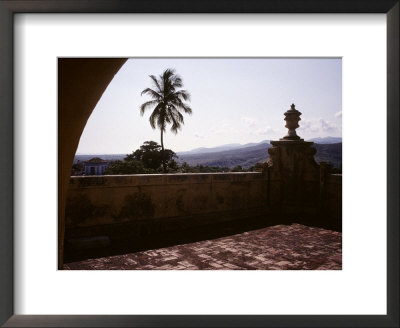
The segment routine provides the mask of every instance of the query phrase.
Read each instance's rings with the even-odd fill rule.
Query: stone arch
[[[58,61],[58,267],[61,268],[63,264],[64,220],[66,197],[73,159],[82,133],[87,122],[92,112],[108,85],[127,59],[125,58],[60,58]]]

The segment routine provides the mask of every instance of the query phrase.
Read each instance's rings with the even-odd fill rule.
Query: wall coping
[[[184,175],[223,175],[227,174],[238,175],[255,174],[258,175],[263,173],[261,172],[209,172],[205,173],[170,173],[150,174],[131,174],[111,175],[98,175],[78,176],[71,176],[71,178],[84,178],[103,177],[118,177],[139,176],[163,176]]]
[[[102,175],[80,176],[72,176],[70,179],[70,188],[80,188],[95,187],[99,188],[108,187],[117,187],[163,185],[192,184],[206,184],[222,182],[228,182],[235,183],[246,182],[263,179],[265,175],[261,172],[217,172],[215,173],[188,173],[154,174],[143,174],[121,175]]]

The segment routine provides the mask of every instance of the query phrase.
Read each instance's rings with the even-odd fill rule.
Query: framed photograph
[[[93,67],[97,73],[101,67],[123,63],[94,109],[81,135],[70,177],[65,208],[65,222],[63,264],[60,269],[73,270],[342,270],[342,202],[341,182],[342,152],[342,58],[207,58],[133,58],[126,59],[102,58],[58,58],[59,94],[59,129],[68,121],[62,108],[79,108],[74,99],[86,104],[87,89],[66,78],[75,66],[80,71]],[[76,86],[76,91],[67,95],[64,89],[71,90],[71,84]],[[59,173],[66,161],[59,157]],[[59,155],[64,147],[63,140],[59,138]],[[284,104],[290,99],[296,99],[297,104]],[[277,108],[288,107],[279,114]],[[96,76],[86,72],[83,76]],[[83,95],[76,96],[83,89]]]
[[[0,1],[1,88],[0,231],[0,323],[6,326],[254,326],[399,326],[398,247],[399,98],[398,93],[399,1],[314,1],[202,3],[114,1],[71,2],[67,1],[6,1]],[[280,221],[260,233],[257,219],[244,229],[240,224],[224,235],[204,230],[202,239],[221,238],[214,244],[191,243],[198,237],[172,241],[161,237],[167,224],[142,225],[136,218],[152,222],[166,217],[189,231],[197,216],[211,221],[229,215],[249,216],[265,202]],[[166,120],[183,138],[173,144],[157,113],[157,94],[170,82],[179,90],[168,106],[171,116]],[[133,237],[127,232],[133,225],[140,236],[152,229],[160,232],[147,249],[163,247],[160,251],[140,251],[140,246],[124,252],[106,247]],[[297,245],[314,238],[316,243],[324,241],[324,248],[285,250],[295,257],[265,258],[256,250],[266,246],[271,254],[281,254],[287,235]],[[155,137],[131,131],[124,117],[123,104],[117,98],[128,98],[135,112]],[[231,156],[222,164],[213,167],[208,152],[189,151],[196,147],[216,147],[230,142],[248,143],[221,148]],[[318,147],[318,137],[334,136],[332,143],[341,147],[343,121],[343,199],[341,177],[330,178],[333,169],[341,174],[342,161],[327,144]],[[256,156],[258,145],[270,147],[268,163]],[[173,259],[178,252],[196,254],[197,261]],[[310,140],[323,155],[314,167]],[[132,153],[123,159],[89,155],[114,153]],[[116,106],[108,116],[100,107],[106,101]],[[226,102],[231,97],[229,119],[217,94]],[[202,114],[193,125],[188,117],[202,107]],[[246,162],[238,155],[251,149],[252,161]],[[144,76],[132,87],[126,76]],[[312,199],[318,199],[318,212],[306,205]],[[107,251],[93,256],[91,245],[97,245],[96,252],[104,246]],[[123,146],[135,134],[138,144]],[[123,177],[120,172],[152,175]],[[159,183],[167,196],[160,199],[157,187]],[[123,125],[128,133],[118,141],[113,135],[123,135]],[[112,92],[118,83],[126,92]],[[95,106],[102,119],[90,114]],[[159,37],[161,30],[175,41]],[[301,223],[293,216],[310,218]],[[115,183],[124,184],[124,188],[114,188]],[[181,120],[176,107],[186,116]],[[183,214],[191,220],[178,220]]]

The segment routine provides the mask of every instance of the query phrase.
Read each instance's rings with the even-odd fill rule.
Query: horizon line
[[[239,143],[235,142],[220,145],[214,146],[208,146],[210,147],[202,146],[198,147],[188,150],[181,150],[174,153],[190,152],[197,149],[202,148],[209,149],[233,144],[244,145],[251,143],[257,144],[266,141],[269,143],[271,141],[275,141],[271,139],[265,139],[258,142]],[[75,156],[80,155],[128,155],[135,151],[133,150],[134,151],[115,153],[116,152],[111,153],[107,153],[101,152],[103,153],[75,153]],[[305,141],[308,141],[312,139],[334,138],[342,139],[342,137],[328,136],[324,137],[316,137],[305,139]]]

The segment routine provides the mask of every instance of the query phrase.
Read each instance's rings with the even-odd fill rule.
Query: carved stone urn
[[[302,113],[295,109],[295,105],[293,103],[290,109],[284,113],[286,123],[285,127],[289,129],[286,136],[277,141],[270,141],[271,146],[268,150],[269,156],[267,164],[269,187],[269,197],[268,199],[269,205],[278,210],[277,215],[282,215],[288,218],[304,217],[308,217],[317,211],[320,194],[320,167],[315,161],[314,156],[317,150],[312,147],[313,143],[300,138],[296,133]]]
[[[301,120],[300,116],[302,113],[295,109],[295,105],[293,104],[292,104],[290,109],[288,110],[284,113],[285,117],[286,124],[285,127],[288,128],[288,134],[279,140],[302,140],[296,133],[296,128],[300,127],[299,126],[298,122]]]

